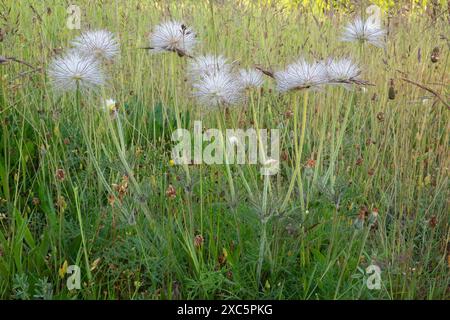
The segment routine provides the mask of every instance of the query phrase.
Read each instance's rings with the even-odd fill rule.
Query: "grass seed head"
[[[440,55],[440,51],[439,47],[435,47],[432,51],[431,56],[430,58],[432,63],[435,63],[439,61]]]
[[[390,100],[394,100],[396,96],[396,92],[394,84],[394,80],[392,79],[390,79],[390,83],[388,91],[388,96]]]

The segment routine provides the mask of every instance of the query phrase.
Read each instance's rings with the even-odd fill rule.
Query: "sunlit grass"
[[[146,299],[209,298],[338,299],[441,299],[448,298],[449,262],[448,170],[449,164],[449,108],[431,93],[400,78],[423,84],[449,102],[449,28],[445,13],[434,20],[425,14],[392,13],[382,19],[389,32],[386,49],[339,42],[340,30],[352,16],[335,10],[334,15],[308,15],[308,6],[290,9],[241,3],[173,2],[104,1],[102,5],[91,1],[80,1],[82,29],[103,27],[118,35],[122,49],[118,61],[107,65],[108,85],[96,94],[54,94],[45,71],[53,57],[64,50],[81,31],[66,28],[66,5],[60,4],[48,8],[42,1],[5,1],[0,28],[6,32],[0,45],[0,56],[21,59],[32,67],[13,61],[0,65],[0,198],[0,298],[34,298]],[[170,19],[182,20],[197,32],[200,42],[195,52],[222,54],[244,67],[260,66],[277,71],[301,56],[317,60],[335,56],[350,56],[361,65],[363,78],[375,85],[348,91],[336,85],[317,92],[292,92],[282,95],[276,92],[274,82],[268,77],[263,89],[250,92],[247,102],[225,112],[206,113],[196,104],[186,72],[188,60],[174,53],[152,54],[140,48],[148,46],[148,36],[153,25]],[[256,165],[205,165],[171,166],[171,132],[178,127],[192,129],[195,120],[202,120],[205,128],[280,128],[281,170],[277,175],[264,179]],[[67,290],[64,262],[81,267],[82,290]],[[365,269],[372,263],[381,267],[382,290],[367,289]],[[102,109],[103,98],[118,101],[117,120]],[[439,60],[434,64],[430,58],[435,46],[440,48]]]

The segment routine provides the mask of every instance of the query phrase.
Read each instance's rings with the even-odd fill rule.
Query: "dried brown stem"
[[[177,53],[180,57],[194,58],[193,56],[182,50],[177,48],[176,49],[172,49],[164,48],[164,50],[171,52]],[[152,47],[142,47],[138,49],[152,50],[156,48]]]
[[[26,71],[20,73],[15,77],[10,80],[10,82],[15,81],[17,79],[25,77],[30,75],[36,72],[39,72],[43,70],[42,66],[32,70]]]
[[[431,93],[432,94],[446,106],[449,111],[450,109],[450,104],[445,101],[441,96],[441,95],[434,90],[422,84],[416,82],[407,78],[401,77],[400,79],[404,81],[414,85],[418,87]]]
[[[275,78],[274,73],[270,70],[264,68],[258,65],[256,65],[255,68],[260,71],[267,76],[268,76],[274,79]]]
[[[9,61],[13,61],[27,66],[31,68],[34,68],[34,66],[27,62],[16,58],[14,57],[6,57],[0,56],[0,64],[5,64],[9,62]]]

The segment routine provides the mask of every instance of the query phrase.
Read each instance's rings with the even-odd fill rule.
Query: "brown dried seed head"
[[[379,212],[378,208],[376,207],[375,206],[372,210],[372,215],[375,217],[377,217]]]
[[[377,118],[379,122],[383,122],[385,118],[384,115],[384,113],[383,112],[379,112],[378,114],[377,112]]]
[[[435,47],[432,52],[431,57],[430,56],[432,63],[435,63],[439,61],[440,55],[440,51],[439,47]]]
[[[368,213],[367,207],[366,206],[362,206],[359,211],[358,213],[358,217],[360,220],[364,220],[366,217]]]
[[[203,245],[204,239],[202,235],[196,235],[194,239],[194,244],[196,248],[200,248]]]
[[[394,80],[392,79],[390,79],[390,83],[389,87],[388,96],[390,100],[394,100],[396,95],[396,92],[394,84]]]
[[[36,197],[35,196],[32,200],[33,205],[38,206],[40,203],[40,199]]]
[[[388,96],[390,100],[394,100],[396,95],[396,92],[394,87],[389,87]]]
[[[430,228],[434,229],[436,227],[437,223],[437,218],[436,216],[432,216],[429,221],[428,223]]]
[[[284,150],[281,155],[282,162],[283,161],[287,161],[289,159],[289,155],[287,151],[285,150]]]
[[[55,177],[56,175],[56,178],[60,181],[64,181],[65,177],[65,173],[63,169],[57,169],[56,172]]]
[[[166,191],[166,196],[172,199],[176,197],[176,189],[171,185],[169,185]]]
[[[224,254],[220,254],[218,258],[219,265],[222,266],[226,263],[226,256]]]
[[[306,168],[313,168],[315,166],[316,162],[315,160],[311,158],[312,159],[308,159],[306,163]]]
[[[115,196],[111,194],[109,195],[108,196],[108,201],[109,205],[113,207],[115,202]]]

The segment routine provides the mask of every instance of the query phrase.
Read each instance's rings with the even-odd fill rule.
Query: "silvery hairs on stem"
[[[91,31],[87,31],[83,33],[72,41],[72,46],[83,56],[99,58],[99,59],[112,60],[118,55],[120,51],[120,47],[118,42],[115,36],[112,32],[105,30],[95,30]]]
[[[105,84],[105,77],[100,67],[99,61],[91,56],[83,56],[77,50],[72,50],[62,56],[54,58],[49,67],[48,72],[53,88],[56,92],[63,93],[77,90],[77,88],[84,92]]]
[[[196,57],[189,63],[188,68],[188,74],[191,79],[197,79],[205,74],[209,74],[217,72],[231,72],[233,66],[223,55],[217,55],[208,54]]]
[[[213,69],[199,75],[192,85],[194,89],[194,95],[203,106],[212,108],[229,107],[237,104],[243,100],[243,88],[236,74],[226,69]]]
[[[192,86],[194,90],[193,95],[202,106],[209,108],[227,107],[234,104],[240,100],[236,92],[237,88],[235,80],[231,71],[232,65],[228,62],[226,58],[221,55],[216,56],[216,55],[207,54],[193,58],[188,65],[188,75],[193,82]]]
[[[165,51],[174,52],[181,56],[192,57],[192,53],[193,49],[197,43],[196,35],[194,31],[181,22],[175,21],[167,21],[156,26],[149,37],[149,47],[142,48],[156,53],[165,52]]]
[[[359,78],[361,71],[358,65],[354,63],[350,58],[342,58],[338,59],[329,59],[324,63],[327,74],[328,80],[328,84],[335,85],[341,85],[345,88],[349,90],[352,84],[361,85],[371,85],[368,81],[363,80]]]
[[[235,72],[233,63],[229,63],[227,59],[221,55],[216,56],[212,55],[204,55],[193,59],[190,63],[188,69],[188,73],[193,81],[194,95],[202,105],[215,108],[220,107],[228,107],[239,103],[245,101],[244,90],[252,87],[259,88],[263,83],[263,74],[259,70],[253,69],[241,69]]]
[[[254,68],[252,69],[240,69],[239,72],[239,80],[242,86],[247,89],[252,88],[259,88],[263,85],[264,81],[264,76],[262,72],[259,70]]]
[[[325,65],[323,63],[319,62],[308,63],[305,59],[301,58],[295,62],[287,66],[284,70],[273,73],[273,76],[276,81],[277,90],[281,92],[286,92],[295,89],[308,89],[317,90],[321,89],[323,85],[327,84],[329,79]]]
[[[288,65],[284,70],[273,72],[258,66],[257,69],[271,78],[275,79],[278,91],[283,93],[288,91],[308,89],[315,90],[322,90],[325,85],[342,85],[347,89],[351,89],[351,85],[372,85],[368,82],[359,78],[361,71],[357,64],[353,63],[351,59],[347,58],[335,59],[329,59],[326,61],[317,61],[310,63],[301,57],[294,63]]]
[[[341,40],[345,42],[354,42],[369,43],[375,46],[380,48],[384,47],[384,37],[386,33],[384,29],[377,23],[373,22],[369,19],[365,21],[360,17],[356,17],[354,21],[348,23],[344,28]]]

